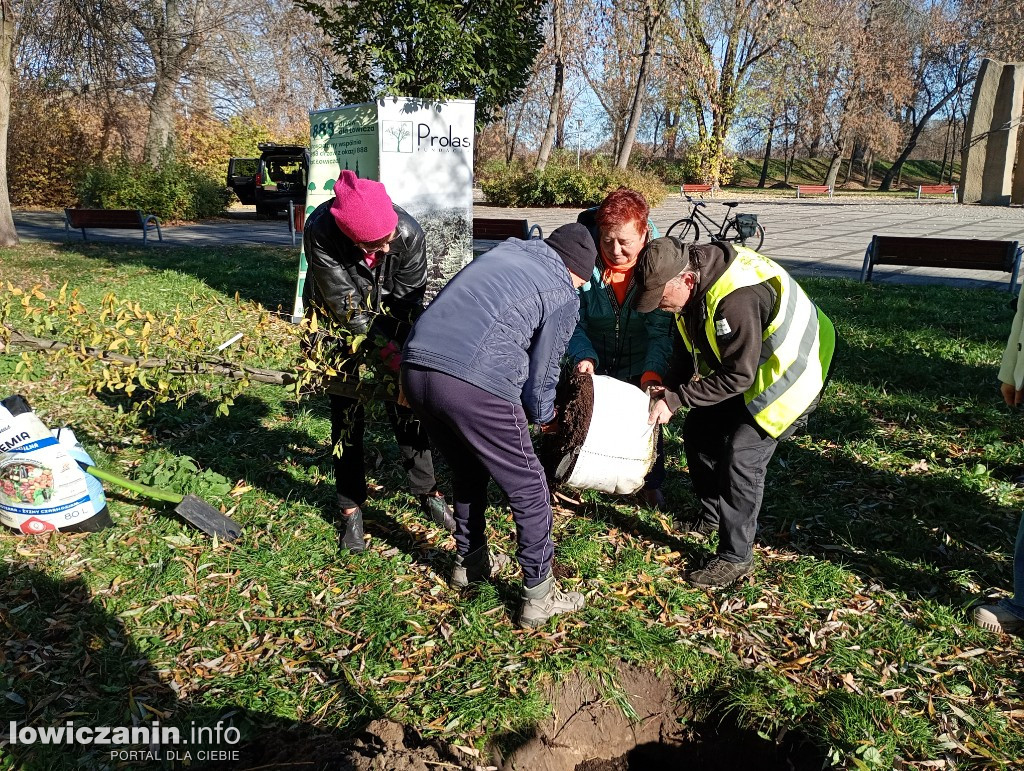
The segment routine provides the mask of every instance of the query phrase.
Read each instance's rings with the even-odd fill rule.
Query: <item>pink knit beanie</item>
[[[345,170],[334,186],[335,199],[331,207],[331,212],[340,230],[355,243],[369,243],[380,240],[392,234],[397,226],[398,216],[383,184],[373,180],[359,178],[350,170]]]

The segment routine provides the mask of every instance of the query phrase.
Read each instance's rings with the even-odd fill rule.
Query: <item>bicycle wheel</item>
[[[692,218],[684,218],[673,223],[668,229],[665,234],[667,236],[674,236],[684,243],[693,242],[698,242],[700,235],[700,231],[697,222]],[[672,232],[678,229],[676,233]]]
[[[759,251],[764,242],[765,232],[763,227],[760,223],[756,223],[755,234],[745,239],[741,238],[735,218],[729,221],[722,234],[721,240],[740,244],[749,248],[755,251]]]

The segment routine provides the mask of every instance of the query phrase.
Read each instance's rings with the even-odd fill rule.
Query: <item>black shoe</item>
[[[710,559],[701,569],[691,572],[688,580],[692,585],[704,587],[725,587],[753,571],[753,558],[745,562],[739,563],[728,562],[716,556]]]
[[[340,539],[340,548],[355,553],[363,552],[366,548],[364,537],[363,514],[360,508],[357,507],[351,515],[346,516],[342,514],[338,523],[340,530],[340,525],[344,523],[344,532]]]
[[[511,563],[511,559],[500,552],[491,551],[486,545],[465,556],[457,555],[452,576],[450,583],[453,588],[460,589],[466,588],[471,584],[495,578]]]
[[[705,519],[700,519],[677,522],[678,527],[681,532],[699,536],[706,537],[718,532],[719,527],[717,523],[713,523]]]
[[[419,496],[421,512],[438,526],[444,528],[448,533],[453,533],[455,529],[455,522],[453,512],[451,508],[446,502],[443,496],[432,493]]]

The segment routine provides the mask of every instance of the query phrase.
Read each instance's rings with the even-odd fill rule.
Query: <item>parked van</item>
[[[267,219],[287,210],[290,201],[300,206],[305,204],[310,158],[308,149],[302,146],[261,143],[257,145],[261,153],[260,158],[230,158],[226,185],[234,190],[241,203],[256,206],[256,219]]]

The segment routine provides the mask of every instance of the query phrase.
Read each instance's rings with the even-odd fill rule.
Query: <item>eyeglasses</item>
[[[373,242],[355,243],[355,246],[361,250],[365,254],[370,255],[380,251],[396,239],[398,234],[397,228],[393,233],[386,237]]]

